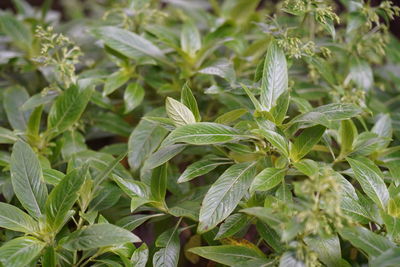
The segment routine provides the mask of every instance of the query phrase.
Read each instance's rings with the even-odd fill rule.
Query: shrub
[[[59,12],[50,10],[51,1],[45,1],[41,8],[33,7],[23,0],[14,1],[16,12],[0,11],[1,50],[0,55],[1,113],[0,140],[1,144],[0,261],[3,266],[211,266],[211,262],[231,266],[360,266],[397,266],[400,258],[400,121],[399,74],[400,58],[399,41],[389,33],[388,26],[400,9],[387,0],[373,6],[361,0],[350,1],[286,0],[273,4],[269,1],[251,0],[212,0],[180,1],[176,0],[63,1],[63,21]]]

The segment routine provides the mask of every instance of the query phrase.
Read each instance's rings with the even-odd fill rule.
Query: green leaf
[[[297,258],[295,253],[291,251],[287,251],[281,256],[279,264],[279,267],[306,267],[306,264],[301,260]]]
[[[111,224],[95,224],[86,227],[80,230],[75,231],[65,239],[62,243],[62,247],[72,251],[75,250],[86,250],[109,246],[115,246],[130,242],[142,242],[137,236],[130,232],[124,229]]]
[[[142,102],[144,98],[145,92],[142,86],[138,83],[130,83],[126,88],[124,94],[125,111],[123,112],[126,114],[130,112],[140,105]]]
[[[358,58],[355,58],[350,60],[350,71],[349,76],[358,87],[366,91],[370,90],[372,87],[374,82],[372,69],[371,68],[369,64],[365,61]]]
[[[165,200],[167,185],[168,166],[169,165],[165,164],[153,170],[152,174],[150,187],[152,199],[159,202],[163,203]]]
[[[244,136],[240,135],[238,131],[230,127],[221,124],[206,122],[200,122],[198,123],[185,125],[177,128],[169,134],[162,144],[162,146],[165,146],[176,143],[181,142],[189,144],[198,145],[217,144],[235,141],[244,138]]]
[[[165,63],[168,62],[166,59],[164,54],[158,47],[148,40],[134,33],[127,30],[114,27],[110,26],[106,26],[93,29],[92,30],[93,35],[102,40],[108,46],[125,56],[129,58],[137,60],[145,56],[159,60]]]
[[[247,215],[239,213],[235,213],[237,214],[233,214],[226,218],[226,220],[222,223],[216,236],[215,235],[215,239],[221,239],[229,237],[235,234],[244,228],[250,221],[251,220]]]
[[[196,122],[197,122],[201,121],[201,118],[197,102],[189,86],[188,81],[183,87],[181,93],[181,103],[190,109],[195,118]]]
[[[0,202],[0,227],[8,229],[15,231],[27,233],[35,233],[38,229],[38,225],[36,221],[31,217],[27,214],[18,208],[12,205],[5,203]]]
[[[1,127],[0,128],[0,144],[12,144],[16,142],[18,140],[15,134],[11,131],[5,128]]]
[[[156,242],[156,246],[161,248],[154,254],[153,259],[153,266],[166,267],[176,267],[178,264],[180,248],[180,243],[178,231],[178,224],[176,227],[168,230],[163,233],[157,238]]]
[[[221,165],[228,164],[232,162],[226,161],[218,161],[211,159],[204,159],[199,161],[198,161],[188,166],[178,179],[177,182],[180,183],[186,182],[191,180],[197,177],[208,173],[217,167]]]
[[[9,88],[4,91],[3,105],[7,115],[8,120],[13,129],[18,130],[25,131],[31,112],[31,110],[25,110],[23,111],[19,108],[28,100],[29,96],[26,90],[23,87],[15,86]]]
[[[360,158],[362,157],[356,159],[348,158],[347,159],[354,173],[355,177],[360,184],[364,192],[381,208],[385,209],[389,198],[389,193],[387,188],[383,180],[383,176],[381,172],[377,166],[373,162],[366,158]]]
[[[13,42],[23,49],[28,51],[31,47],[32,43],[32,35],[31,33],[24,24],[20,22],[17,18],[17,16],[8,13],[2,12],[0,14],[0,27],[1,31],[11,38]]]
[[[319,125],[313,127],[305,129],[306,130],[302,131],[300,135],[295,139],[292,147],[290,153],[291,157],[295,162],[300,160],[302,158],[312,150],[313,146],[317,144],[325,131],[326,127]]]
[[[341,266],[341,260],[342,260],[340,243],[339,239],[337,235],[331,235],[333,236],[321,237],[309,237],[305,239],[306,244],[313,250],[317,253],[319,259],[325,264],[329,267]]]
[[[12,185],[15,193],[22,205],[28,212],[32,216],[37,219],[41,216],[48,195],[46,186],[44,182],[41,166],[39,161],[35,153],[29,145],[21,141],[19,141],[14,144],[11,156],[11,164],[10,168]]]
[[[214,61],[206,67],[198,71],[198,73],[218,76],[225,79],[231,83],[233,83],[236,79],[236,74],[234,68],[233,70],[232,62],[224,58],[220,58],[220,59]]]
[[[285,118],[289,105],[290,95],[288,91],[286,91],[283,93],[278,97],[276,105],[271,108],[270,112],[274,120],[277,125],[281,125]]]
[[[254,247],[247,246],[224,245],[220,246],[215,246],[197,247],[189,249],[190,252],[198,255],[202,257],[225,265],[232,266],[239,266],[249,261],[258,260],[266,260],[266,257],[262,255],[260,251]]]
[[[400,261],[400,247],[395,247],[397,248],[392,248],[387,250],[370,261],[369,266],[390,267],[392,267],[397,266]]]
[[[217,118],[215,120],[216,123],[225,124],[229,124],[237,120],[249,111],[245,110],[247,109],[240,108],[242,109],[237,109],[227,112],[223,114]]]
[[[250,192],[259,191],[267,191],[275,187],[281,183],[285,176],[286,170],[287,169],[270,168],[266,168],[257,175],[254,179],[250,187]]]
[[[201,233],[211,230],[219,223],[229,216],[230,214],[236,207],[248,189],[255,175],[255,170],[254,163],[240,163],[231,166],[224,172],[210,188],[204,198],[202,204],[200,211],[199,219],[198,232]]]
[[[265,240],[269,246],[277,252],[279,253],[284,251],[285,249],[283,244],[281,243],[281,239],[277,232],[267,225],[259,221],[257,221],[256,226],[257,232],[260,234],[261,238]]]
[[[143,214],[137,214],[125,217],[119,220],[115,223],[116,225],[121,227],[130,231],[132,231],[142,224],[148,220],[152,218],[163,216],[165,215],[161,213],[157,213],[159,214],[149,214],[151,215]]]
[[[131,134],[129,138],[128,145],[128,160],[129,164],[133,170],[137,169],[141,166],[143,162],[159,145],[164,138],[167,133],[165,129],[154,123],[142,119]],[[161,114],[160,110],[154,110],[144,115],[147,116],[151,116],[155,115],[157,116]]]
[[[110,75],[105,82],[103,92],[103,96],[107,96],[109,95],[122,86],[128,81],[130,77],[129,73],[128,73],[124,71],[117,71]]]
[[[183,26],[180,38],[181,47],[183,51],[189,55],[190,57],[194,57],[195,56],[197,51],[201,49],[201,37],[199,32],[195,24],[191,22],[186,22]]]
[[[353,120],[342,120],[341,123],[339,130],[339,134],[341,149],[340,153],[341,155],[345,155],[350,152],[352,151],[354,141],[357,135],[357,129],[352,121]]]
[[[162,147],[154,153],[148,157],[143,166],[143,170],[149,170],[157,167],[165,163],[185,149],[187,145],[181,144],[175,144],[163,147]]]
[[[289,155],[289,146],[288,142],[284,136],[278,132],[276,126],[272,123],[266,120],[257,120],[258,125],[260,128],[260,134],[267,139],[267,141],[271,143],[280,153],[286,157],[290,156]]]
[[[29,266],[32,261],[39,256],[39,254],[45,246],[45,243],[35,238],[27,236],[16,238],[9,241],[0,247],[0,262],[5,266],[10,267],[14,267]]]
[[[396,246],[394,243],[388,239],[380,235],[374,233],[361,226],[357,226],[355,227],[345,227],[339,230],[340,235],[351,243],[356,247],[362,250],[370,256],[375,256],[373,257],[379,256],[386,251]]]
[[[54,188],[51,192],[46,202],[45,210],[47,222],[53,230],[54,232],[58,232],[68,219],[69,213],[70,210],[78,198],[78,193],[81,187],[85,180],[85,178],[87,171],[85,167],[79,170],[74,170],[67,174]]]
[[[49,113],[48,120],[48,131],[53,132],[54,135],[58,135],[67,129],[71,126],[80,118],[88,103],[93,92],[93,89],[90,87],[80,90],[76,85],[72,85],[58,97],[52,106]]]
[[[149,252],[148,248],[145,242],[140,247],[136,249],[132,255],[131,260],[132,264],[133,262],[133,267],[145,267],[148,260]]]
[[[288,86],[288,79],[286,59],[284,54],[281,48],[279,48],[275,41],[273,41],[269,46],[267,54],[265,60],[262,80],[260,101],[264,109],[268,111],[277,104],[276,102],[280,95],[281,95],[287,90]]]
[[[183,104],[173,98],[167,97],[166,102],[166,109],[168,117],[173,120],[174,123],[177,127],[189,124],[192,124],[196,122],[196,120],[193,114],[189,108]]]

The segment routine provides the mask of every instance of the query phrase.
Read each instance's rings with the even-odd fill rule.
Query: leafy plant
[[[209,261],[222,266],[396,266],[399,259],[400,241],[400,153],[399,42],[389,31],[389,22],[399,15],[400,9],[387,0],[375,6],[363,1],[286,0],[275,3],[260,0],[190,1],[163,0],[85,1],[63,1],[63,22],[59,18],[59,13],[50,9],[51,1],[47,1],[39,8],[20,0],[13,1],[16,12],[0,11],[0,79],[2,104],[0,110],[0,194],[0,266],[205,266]]]

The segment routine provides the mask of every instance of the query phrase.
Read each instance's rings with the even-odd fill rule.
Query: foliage
[[[286,0],[282,1],[238,0],[181,0],[63,1],[64,20],[60,20],[60,13],[50,9],[51,1],[44,1],[43,7],[33,7],[23,0],[14,0],[16,15],[10,11],[0,11],[0,80],[2,104],[0,108],[0,194],[0,265],[9,267],[30,266],[204,266],[209,262],[231,266],[397,266],[400,252],[400,105],[399,91],[400,42],[388,31],[388,24],[400,11],[390,1],[382,1],[377,7],[364,0],[343,0],[338,3],[327,0]]]

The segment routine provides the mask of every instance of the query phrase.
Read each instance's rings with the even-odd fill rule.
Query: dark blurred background
[[[390,29],[392,33],[400,39],[400,17],[398,17],[393,21],[391,22]],[[13,7],[12,0],[0,0],[0,9],[14,8]],[[53,0],[52,3],[51,9],[57,10],[62,12],[63,8],[63,7],[60,0]],[[29,3],[34,6],[40,6],[45,2],[50,2],[47,0],[25,0]],[[383,1],[381,0],[369,0],[369,1],[372,5],[373,6],[378,5]],[[340,0],[335,0],[337,3],[339,7],[339,12],[343,7],[340,2]],[[400,6],[400,0],[391,0],[395,5]],[[260,4],[261,5],[266,2],[269,1],[276,2],[279,0],[262,0]],[[80,0],[83,2],[86,0]]]

